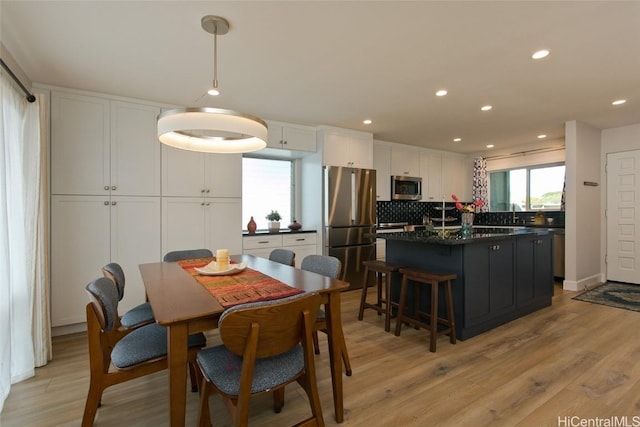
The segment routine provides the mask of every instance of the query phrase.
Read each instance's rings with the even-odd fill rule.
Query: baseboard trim
[[[601,279],[601,274],[597,274],[577,281],[566,280],[566,278],[563,282],[563,289],[571,291],[581,291],[599,284],[604,283]]]

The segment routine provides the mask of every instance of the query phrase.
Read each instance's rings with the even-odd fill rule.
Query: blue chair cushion
[[[112,364],[119,369],[124,369],[131,366],[158,358],[166,357],[167,353],[167,329],[157,323],[153,323],[134,330],[121,339],[115,346],[111,354]],[[189,336],[188,343],[190,347],[204,347],[206,344],[206,339],[203,333],[198,333]]]
[[[252,394],[264,391],[292,380],[304,369],[303,347],[299,344],[288,351],[276,356],[256,360],[251,390]],[[229,352],[225,346],[221,345],[201,350],[198,355],[198,361],[205,376],[220,390],[228,395],[237,396],[239,392],[242,363],[242,357]]]
[[[135,307],[124,314],[121,319],[121,324],[125,327],[130,328],[154,320],[153,312],[150,303],[146,302]]]

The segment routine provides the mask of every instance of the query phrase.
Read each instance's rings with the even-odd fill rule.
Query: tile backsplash
[[[422,224],[424,215],[430,218],[442,218],[442,202],[389,201],[383,202],[377,202],[377,209],[378,223],[406,222],[410,224]],[[515,214],[515,222],[513,212],[489,212],[477,213],[474,221],[474,225],[531,225],[535,216],[538,211],[517,211]],[[460,218],[460,213],[455,208],[454,202],[445,202],[445,216],[454,219],[446,224],[449,225],[459,224]],[[545,218],[553,218],[553,227],[564,227],[565,211],[544,211]],[[442,222],[434,222],[438,225]]]

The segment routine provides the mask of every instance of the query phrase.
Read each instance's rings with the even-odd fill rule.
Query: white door
[[[607,280],[640,284],[640,161],[640,150],[608,154],[607,159]]]

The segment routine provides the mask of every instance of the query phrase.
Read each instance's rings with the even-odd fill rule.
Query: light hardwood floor
[[[428,352],[428,331],[404,328],[400,338],[383,331],[383,318],[366,309],[364,321],[356,321],[360,291],[345,292],[343,300],[343,321],[354,376],[344,378],[345,426],[570,426],[558,420],[576,416],[582,419],[626,417],[629,425],[640,425],[640,313],[572,300],[573,292],[565,292],[557,285],[552,306],[471,339],[451,345],[446,337],[439,337],[437,353]],[[88,385],[88,364],[85,334],[54,338],[54,359],[48,366],[38,369],[34,378],[13,385],[0,418],[2,427],[25,426],[76,426],[80,424]],[[167,426],[168,398],[166,371],[107,389],[95,421],[96,426]],[[305,395],[297,385],[287,387],[286,405],[280,414],[273,413],[269,395],[252,400],[250,424],[264,426],[291,425],[305,418],[309,410]],[[321,355],[316,358],[322,407],[326,426],[337,425],[334,419],[326,340],[321,333]],[[231,420],[215,395],[211,397],[213,426],[227,426]],[[197,414],[197,393],[188,393],[187,425],[195,425]],[[217,343],[216,335],[212,332],[209,343]]]

